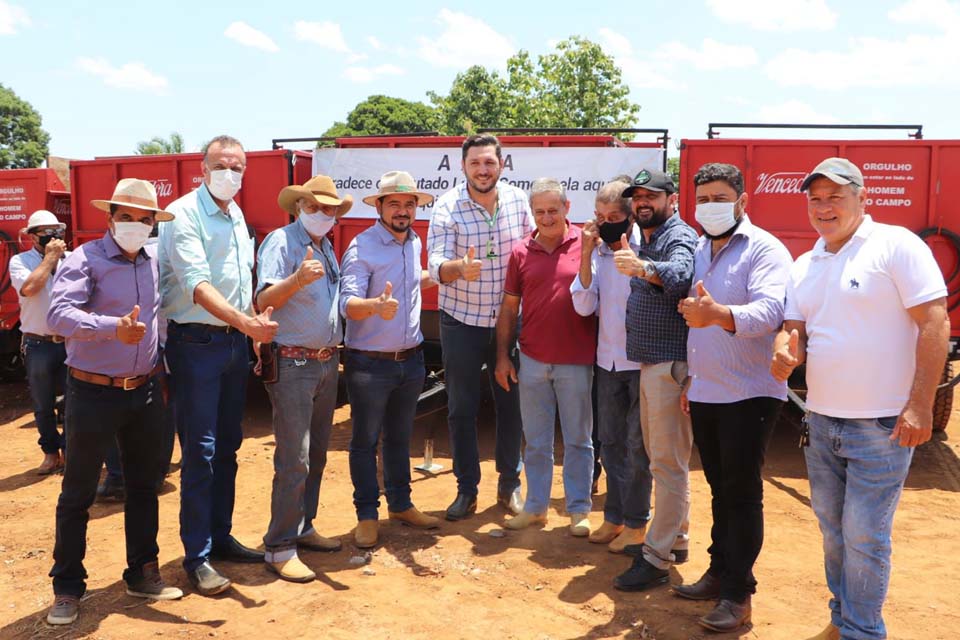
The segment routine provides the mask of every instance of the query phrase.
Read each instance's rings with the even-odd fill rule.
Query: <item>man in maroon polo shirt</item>
[[[497,323],[497,382],[507,390],[511,382],[519,384],[520,407],[526,445],[524,457],[528,489],[523,511],[505,523],[508,528],[521,529],[533,524],[545,524],[552,482],[555,419],[558,406],[564,443],[563,477],[567,511],[572,535],[582,537],[589,535],[593,465],[591,388],[596,347],[596,318],[580,316],[573,307],[570,285],[579,271],[581,246],[580,231],[566,221],[570,206],[563,186],[554,178],[539,178],[532,184],[530,201],[537,229],[513,248],[508,266],[503,299]],[[520,370],[516,371],[509,357],[510,338],[515,332],[522,302],[523,318],[520,336]]]

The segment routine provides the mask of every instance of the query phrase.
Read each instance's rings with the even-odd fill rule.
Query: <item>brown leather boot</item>
[[[61,466],[59,453],[45,453],[43,461],[36,471],[37,475],[49,475],[58,470]]]
[[[712,631],[719,632],[729,632],[737,629],[751,621],[751,599],[748,595],[743,602],[739,603],[732,600],[722,599],[710,613],[698,619],[700,625]]]
[[[697,582],[687,585],[680,584],[672,587],[673,592],[680,597],[692,600],[709,600],[718,599],[720,595],[720,580],[712,575],[707,571]]]
[[[359,521],[355,531],[355,543],[358,548],[371,548],[377,545],[378,537],[378,520],[367,519]]]
[[[617,525],[604,520],[601,526],[590,534],[589,538],[589,542],[599,544],[608,544],[618,536],[624,529],[624,525]]]
[[[440,519],[420,512],[417,508],[413,507],[401,512],[389,512],[389,519],[398,521],[411,527],[425,529],[436,528],[440,526]]]
[[[841,637],[839,628],[830,623],[828,626],[815,636],[808,639],[809,640],[840,640]]]
[[[642,544],[645,538],[646,524],[639,528],[626,527],[616,538],[609,543],[608,550],[612,553],[624,553],[625,548],[630,545]]]

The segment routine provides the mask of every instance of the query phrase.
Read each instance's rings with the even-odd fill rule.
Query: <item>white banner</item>
[[[540,177],[553,177],[564,183],[571,206],[570,220],[582,222],[593,217],[595,196],[598,188],[618,175],[634,175],[644,168],[662,168],[664,148],[570,147],[503,147],[503,155],[506,162],[500,179],[529,192],[532,181]],[[351,194],[356,200],[350,216],[376,218],[376,210],[361,202],[362,198],[377,192],[380,177],[390,170],[408,171],[417,181],[419,190],[437,196],[462,183],[464,179],[461,167],[461,150],[457,147],[438,148],[316,149],[313,158],[313,173],[332,176],[340,195]],[[433,207],[421,207],[417,219],[429,219]]]

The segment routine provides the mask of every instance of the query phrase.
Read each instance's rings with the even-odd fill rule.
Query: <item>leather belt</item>
[[[211,332],[229,333],[238,331],[239,330],[230,325],[214,325],[202,323],[178,323],[171,320],[170,323],[180,327],[189,328],[202,329]]]
[[[93,373],[69,367],[69,372],[71,376],[78,380],[97,385],[121,389],[125,391],[134,390],[142,386],[154,376],[163,370],[163,366],[161,362],[149,373],[144,375],[127,377],[113,377],[102,374]]]
[[[25,333],[22,335],[26,338],[38,340],[46,342],[59,343],[63,343],[65,339],[61,336],[55,335],[46,335],[31,333]]]
[[[397,361],[404,361],[422,350],[422,344],[415,347],[401,351],[392,352],[370,351],[348,348],[347,350],[373,358]]]
[[[321,362],[330,360],[336,353],[336,348],[309,349],[305,348],[279,345],[279,356],[299,360],[316,360]]]

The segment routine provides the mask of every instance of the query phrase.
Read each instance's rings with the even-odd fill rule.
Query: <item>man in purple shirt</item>
[[[711,566],[697,583],[673,587],[677,596],[698,600],[720,599],[715,608],[698,622],[712,631],[731,631],[751,621],[751,596],[757,589],[752,569],[763,542],[762,468],[765,452],[786,394],[786,387],[768,372],[774,336],[782,323],[786,279],[792,262],[786,247],[769,233],[752,225],[745,211],[747,199],[740,170],[731,164],[710,163],[702,166],[695,176],[696,219],[704,231],[694,254],[694,286],[677,307],[690,329],[687,342],[689,375],[680,406],[691,418],[693,434],[712,495]]]
[[[172,220],[174,216],[158,208],[155,189],[150,182],[130,178],[119,181],[111,200],[92,200],[93,206],[109,212],[108,231],[102,238],[81,246],[65,260],[55,275],[47,321],[53,332],[66,338],[67,390],[67,456],[61,493],[57,504],[53,578],[55,602],[46,619],[51,624],[69,624],[76,620],[87,574],[83,565],[89,507],[94,502],[99,472],[109,445],[118,442],[127,489],[124,506],[127,565],[123,575],[129,595],[159,600],[182,598],[181,589],[165,586],[158,569],[158,506],[156,482],[161,466],[163,402],[157,375],[161,369],[158,361],[157,318],[160,303],[156,246],[143,247],[156,222]]]

